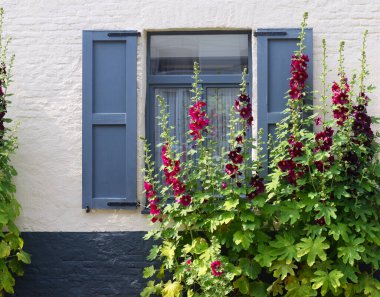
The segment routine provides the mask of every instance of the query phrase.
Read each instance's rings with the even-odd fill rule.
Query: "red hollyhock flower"
[[[190,205],[192,201],[192,197],[189,195],[185,195],[181,196],[181,197],[178,202],[182,205],[186,207]]]
[[[185,192],[186,188],[186,186],[182,183],[176,179],[173,184],[172,186],[174,191],[174,196],[179,196]]]
[[[221,261],[217,260],[218,261],[215,261],[210,264],[211,267],[211,271],[214,276],[218,277],[222,275],[223,274]]]
[[[209,122],[209,121],[206,117],[206,113],[201,109],[206,106],[206,103],[202,101],[198,101],[194,103],[194,104],[189,110],[190,121],[189,126],[190,131],[190,135],[192,135],[194,140],[201,138],[201,132],[208,126]]]
[[[235,140],[236,140],[238,144],[242,144],[243,142],[243,138],[240,134],[240,136],[237,136]]]

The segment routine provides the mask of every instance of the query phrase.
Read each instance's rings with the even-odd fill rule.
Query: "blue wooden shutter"
[[[267,142],[269,133],[274,135],[276,124],[285,116],[281,113],[286,107],[287,100],[285,97],[289,88],[290,66],[292,54],[297,48],[299,29],[259,29],[255,34],[257,38],[257,77],[258,99],[258,127],[263,129],[263,142]],[[305,53],[309,56],[310,61],[309,64],[307,84],[312,88],[313,76],[313,61],[312,57],[313,49],[313,44],[312,29],[306,29],[306,37],[305,41],[306,47]],[[268,156],[267,146],[265,145],[263,153]],[[267,164],[265,164],[265,170],[267,170]]]
[[[136,73],[137,31],[83,31],[83,171],[82,179],[83,192],[82,207],[89,209],[93,208],[100,209],[127,208],[136,205],[136,144],[137,140],[136,129]]]

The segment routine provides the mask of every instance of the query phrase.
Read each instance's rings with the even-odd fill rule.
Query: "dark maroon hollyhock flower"
[[[278,163],[278,167],[284,172],[290,170],[292,170],[296,168],[296,165],[294,161],[290,159],[291,160],[283,160]]]
[[[250,98],[246,95],[244,94],[240,94],[240,96],[238,98],[239,101],[242,102],[248,103],[250,102]]]
[[[247,120],[247,124],[248,126],[252,126],[253,122],[253,116],[250,116]]]
[[[288,172],[287,179],[289,183],[295,186],[296,184],[297,177],[296,172],[292,169],[290,170],[288,170]]]
[[[237,153],[240,153],[242,149],[241,147],[237,147],[236,150]]]
[[[237,187],[240,187],[238,188],[242,187],[242,183],[241,182],[238,182],[236,183]]]
[[[288,150],[291,156],[291,158],[299,157],[302,156],[303,150],[302,151],[303,145],[301,142],[296,142],[292,145],[294,146],[290,148],[288,148]]]
[[[235,150],[231,150],[233,151],[230,151],[228,155],[229,159],[234,159],[236,157],[237,153]]]
[[[217,260],[215,261],[214,261],[210,264],[211,268],[211,271],[214,276],[218,277],[222,275],[223,274],[221,261]]]
[[[319,172],[324,172],[324,163],[321,161],[314,161],[314,163],[316,167]]]
[[[362,93],[359,93],[359,97],[363,99],[364,101],[364,105],[367,106],[369,101],[369,98],[364,92],[360,92]]]
[[[251,115],[252,111],[251,104],[247,104],[247,106],[243,107],[240,111],[240,116],[245,119],[247,120]]]
[[[324,217],[320,217],[322,218],[316,219],[315,218],[314,223],[320,225],[320,226],[324,226],[326,223]]]
[[[191,204],[192,198],[190,195],[184,195],[179,199],[179,203],[182,205],[187,207],[188,206]]]
[[[241,136],[237,136],[236,139],[236,140],[238,144],[242,144],[243,142],[243,136],[239,135]]]
[[[335,160],[334,156],[330,153],[329,158],[328,156],[328,161],[330,164],[331,166],[333,164]]]
[[[238,166],[228,163],[225,167],[225,172],[229,175],[230,175],[231,178],[235,178],[238,173]]]
[[[316,126],[320,126],[322,123],[321,117],[319,116],[315,118],[314,121]]]
[[[224,189],[227,187],[227,183],[226,182],[222,182],[221,186],[223,190]]]

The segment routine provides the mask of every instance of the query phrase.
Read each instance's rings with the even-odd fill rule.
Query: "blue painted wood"
[[[286,35],[263,35],[259,34],[257,37],[257,66],[258,110],[258,128],[263,130],[263,141],[264,143],[263,154],[268,157],[268,150],[266,145],[269,133],[274,134],[275,126],[284,116],[281,112],[286,108],[286,95],[289,88],[290,67],[291,57],[295,49],[297,49],[298,35],[301,29],[258,29],[258,32],[269,33],[282,32],[286,32]],[[313,75],[313,42],[312,29],[306,29],[306,36],[305,40],[306,48],[305,53],[310,57],[309,68],[309,76],[307,83],[312,89]],[[267,167],[268,159],[266,158],[264,164],[265,170],[267,174]]]
[[[127,208],[131,206],[108,206],[108,202],[129,202],[136,202],[136,143],[137,139],[136,130],[136,70],[137,36],[136,31],[83,31],[83,176],[82,180],[83,192],[82,208]],[[128,34],[107,35],[111,32]]]

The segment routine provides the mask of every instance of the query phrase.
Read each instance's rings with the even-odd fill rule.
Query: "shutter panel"
[[[127,208],[136,205],[136,146],[137,142],[136,127],[136,74],[137,32],[131,31],[118,31],[114,32],[100,31],[83,31],[83,148],[82,165],[83,169],[82,182],[83,191],[82,208],[110,209],[115,208]]]
[[[269,133],[274,135],[276,123],[285,117],[282,112],[286,107],[287,99],[285,98],[289,89],[290,66],[292,53],[297,49],[298,35],[301,29],[259,29],[255,34],[257,38],[257,78],[258,100],[258,129],[263,128],[263,141],[265,145],[262,152],[268,157],[268,150],[266,145]],[[312,89],[313,75],[313,61],[312,57],[313,47],[312,29],[306,29],[306,36],[305,40],[306,48],[305,53],[309,56],[310,60],[308,70],[308,76],[307,85]],[[267,173],[268,158],[264,167]]]

